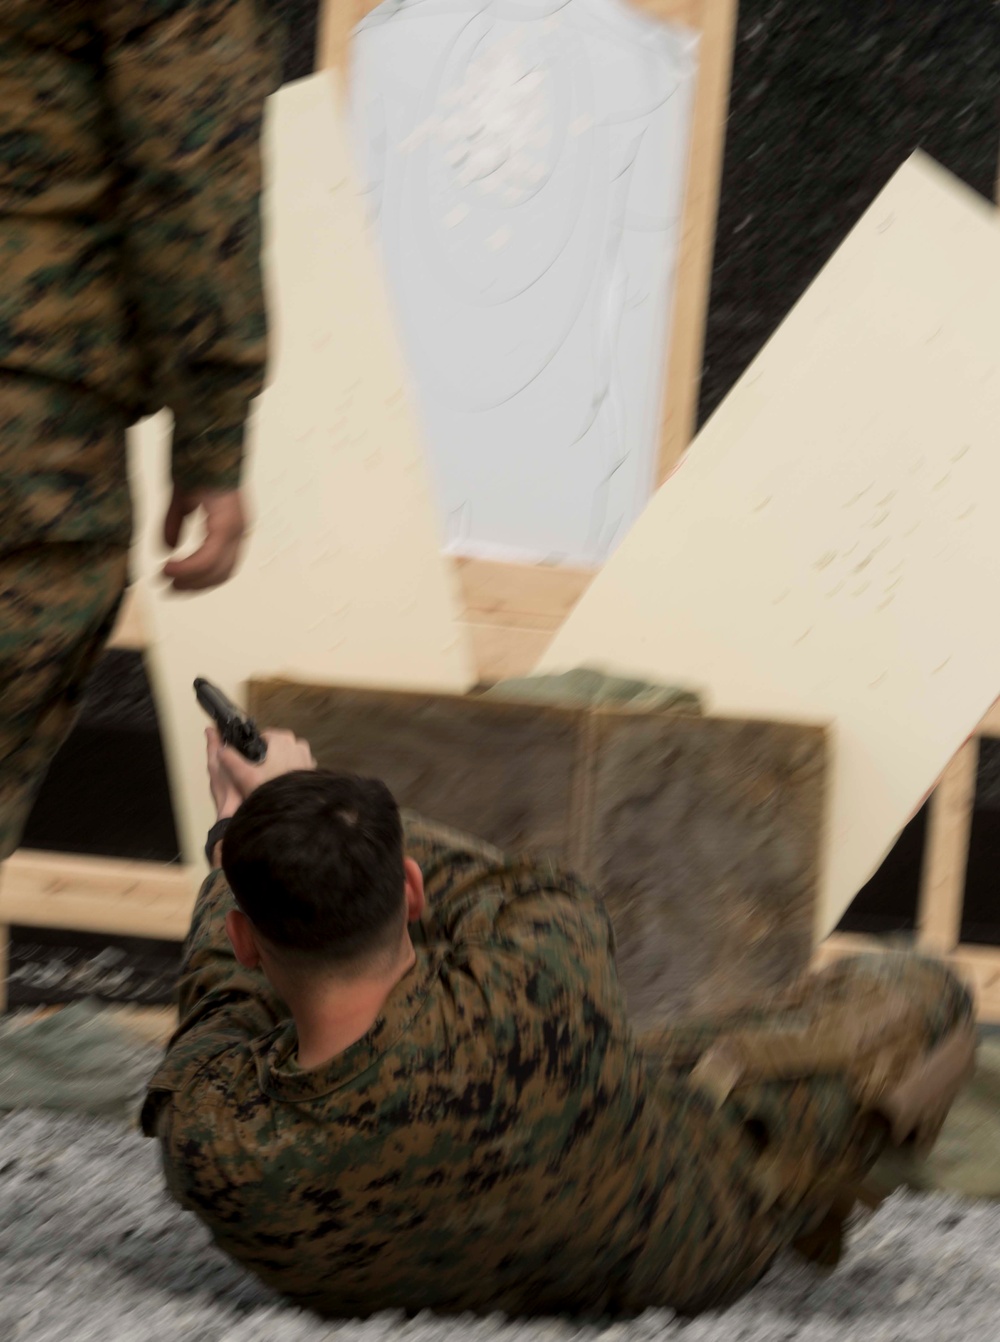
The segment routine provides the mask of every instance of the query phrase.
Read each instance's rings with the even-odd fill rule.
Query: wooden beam
[[[454,562],[463,604],[469,617],[477,622],[554,631],[564,622],[596,575],[595,571],[583,569],[509,564],[457,558]]]
[[[380,4],[381,0],[321,0],[319,14],[316,61],[316,70],[337,67],[345,77],[349,68],[349,50],[351,37],[358,24]],[[690,0],[627,0],[652,18],[665,22],[672,22],[697,31],[711,30],[712,21],[707,11],[715,7],[731,9],[734,17],[737,0]]]
[[[529,627],[521,628],[512,625],[465,622],[462,627],[469,641],[477,682],[483,685],[492,685],[502,680],[530,675],[554,637],[554,631]]]
[[[949,963],[970,988],[975,996],[978,1018],[985,1023],[1000,1023],[1000,947],[987,947],[961,944],[949,959]]]
[[[691,128],[690,153],[682,220],[682,228],[663,387],[656,483],[661,485],[676,466],[694,436],[696,426],[725,139],[738,6],[738,0],[702,0],[681,5],[668,0],[630,0],[653,17],[682,23],[700,33],[697,82]]]
[[[885,953],[885,945],[876,939],[856,934],[847,934],[835,933],[820,943],[815,949],[813,956],[813,970],[820,970],[842,958],[853,955],[879,953]]]
[[[453,560],[463,614],[463,629],[469,641],[477,680],[482,683],[531,674],[560,626],[596,575],[592,570],[509,564],[460,558]]]
[[[0,867],[0,927],[21,926],[57,928],[168,940],[183,940],[189,929],[200,874],[192,868],[163,864],[122,861],[18,850]]]
[[[705,16],[706,7],[715,0],[627,0],[632,6],[646,13],[651,17],[663,22],[671,22],[695,30],[703,29],[706,21]]]
[[[932,797],[917,915],[918,944],[921,949],[936,954],[949,954],[960,941],[971,818],[974,803],[978,760],[978,740],[972,739],[963,746],[949,765]]]
[[[355,28],[379,4],[381,0],[321,0],[318,27],[316,69],[320,70],[336,68],[340,73],[342,90],[346,95],[349,67],[350,41]]]

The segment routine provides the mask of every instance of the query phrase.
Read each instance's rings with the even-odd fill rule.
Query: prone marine
[[[401,811],[383,783],[317,768],[308,744],[285,732],[269,732],[264,763],[249,763],[208,730],[209,777],[220,820],[212,832],[215,866],[198,896],[180,980],[180,1025],[148,1090],[142,1127],[161,1144],[167,1184],[175,1200],[201,1217],[222,1249],[291,1301],[322,1314],[359,1317],[383,1310],[608,1316],[662,1306],[689,1315],[726,1306],[753,1286],[787,1247],[831,1266],[874,1163],[891,1146],[932,1143],[975,1057],[971,998],[945,966],[909,955],[849,959],[725,1020],[695,1021],[639,1037],[631,1028],[615,966],[613,932],[600,895],[549,861],[514,855]]]

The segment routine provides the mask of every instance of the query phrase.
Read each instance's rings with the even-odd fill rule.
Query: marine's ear
[[[261,959],[252,925],[244,913],[239,910],[231,910],[227,913],[225,923],[227,932],[237,960],[245,969],[254,970],[260,966]]]
[[[407,857],[404,861],[404,889],[405,893],[408,923],[416,922],[422,917],[426,904],[426,900],[422,872],[416,861]]]

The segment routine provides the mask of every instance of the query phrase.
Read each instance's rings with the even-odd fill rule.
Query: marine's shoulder
[[[491,889],[496,895],[496,907],[510,901],[550,897],[560,901],[571,900],[588,909],[597,908],[603,912],[603,901],[598,891],[578,873],[552,856],[544,854],[514,852],[492,862],[483,861],[471,867],[461,883],[477,888],[481,894]]]
[[[281,1028],[257,1040],[224,1028],[214,1028],[206,1024],[180,1036],[170,1046],[147,1084],[147,1093],[142,1112],[142,1127],[148,1136],[154,1135],[159,1115],[168,1104],[177,1116],[231,1111],[235,1116],[248,1108],[257,1109],[263,1099],[258,1058]]]

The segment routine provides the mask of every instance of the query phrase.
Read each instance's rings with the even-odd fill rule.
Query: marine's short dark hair
[[[259,786],[241,806],[227,828],[222,847],[222,866],[236,902],[265,940],[274,946],[334,967],[365,959],[389,947],[394,937],[401,935],[405,923],[403,834],[400,813],[392,794],[382,782],[323,770],[293,771]]]

